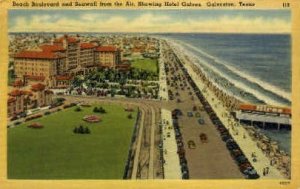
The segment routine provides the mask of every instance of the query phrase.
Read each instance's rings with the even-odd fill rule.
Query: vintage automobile
[[[194,141],[193,140],[189,140],[188,143],[188,148],[191,149],[195,149],[196,147],[196,145]]]
[[[201,133],[199,136],[202,143],[207,143],[208,139],[207,140],[207,135],[205,133]]]

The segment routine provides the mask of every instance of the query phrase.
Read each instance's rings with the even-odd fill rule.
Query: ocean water
[[[290,35],[242,34],[166,34],[162,36],[182,46],[184,50],[198,59],[197,63],[203,66],[210,77],[223,88],[225,87],[227,91],[238,98],[251,103],[262,104],[260,103],[282,106],[290,106],[291,102],[291,58],[290,54],[291,48],[291,44]]]
[[[267,104],[281,106],[291,106],[291,39],[290,35],[285,35],[231,34],[166,34],[161,36],[178,47],[192,59],[194,63],[199,64],[209,77],[222,89],[241,100],[251,103],[260,104]],[[272,139],[278,142],[280,147],[289,154],[291,153],[291,131],[286,131],[262,130],[263,133]]]

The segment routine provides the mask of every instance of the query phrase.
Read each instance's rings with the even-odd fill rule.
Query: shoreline
[[[190,61],[194,62],[195,65],[200,68],[207,77],[221,90],[225,93],[230,95],[234,94],[237,99],[251,103],[258,104],[262,104],[278,106],[283,107],[291,107],[291,92],[287,92],[275,85],[271,84],[256,77],[244,71],[241,71],[231,65],[227,65],[217,58],[190,44],[194,43],[187,43],[183,41],[175,39],[169,38],[162,38],[177,48],[187,56]]]
[[[235,126],[240,132],[238,133],[244,133],[247,137],[247,142],[249,138],[250,140],[250,136],[246,129],[238,123],[236,121],[231,115],[230,117],[230,111],[235,107],[238,102],[236,99],[226,96],[216,89],[216,87],[212,86],[213,84],[206,80],[205,75],[204,77],[199,68],[192,62],[186,58],[186,56],[182,54],[179,50],[167,41],[166,41],[182,63],[184,67],[188,72],[193,80],[194,80],[198,88],[201,90],[213,109],[221,119],[224,124],[233,135],[236,141],[242,148],[246,156],[250,161],[251,157],[252,149],[258,152],[261,159],[263,159],[263,163],[257,164],[259,163],[253,163],[253,165],[259,174],[263,176],[262,172],[263,166],[269,166],[269,157],[256,145],[257,141],[249,140],[251,145],[247,144],[238,136],[234,135],[236,131],[233,132]],[[280,172],[276,167],[272,167],[272,175],[268,175],[268,177],[262,177],[265,178],[289,178],[291,175],[284,173]]]

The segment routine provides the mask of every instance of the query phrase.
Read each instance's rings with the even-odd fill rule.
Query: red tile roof
[[[112,46],[101,46],[97,48],[96,51],[101,52],[116,52],[118,49],[116,47]]]
[[[56,75],[56,80],[70,80],[73,78],[70,76],[62,75],[58,75],[57,77]]]
[[[59,56],[54,53],[50,51],[23,51],[15,55],[15,58],[27,58],[44,59],[55,59],[64,58],[61,56]]]
[[[44,81],[45,79],[45,77],[43,76],[39,76],[29,75],[25,75],[24,77],[31,80],[40,81]]]
[[[11,99],[10,97],[7,101],[7,103],[11,103],[16,101],[16,99],[11,97]]]
[[[42,83],[38,83],[36,84],[35,84],[31,86],[31,90],[35,92],[37,91],[41,91],[45,89],[45,85],[41,84]]]
[[[287,114],[291,114],[291,109],[289,108],[283,107],[279,107],[264,105],[245,104],[240,104],[239,107],[240,110],[253,111],[271,112],[279,112]]]
[[[10,96],[15,96],[13,97],[18,96],[19,96],[23,95],[23,91],[19,90],[14,90],[9,93]]]
[[[64,39],[66,39],[68,43],[74,43],[80,41],[76,38],[72,37],[66,35],[64,36],[63,36],[59,38],[54,40],[55,43],[62,43]]]
[[[66,51],[65,50],[62,46],[58,45],[46,45],[48,44],[40,46],[41,49],[46,52],[46,51],[49,52]]]
[[[15,87],[19,87],[23,86],[23,82],[20,80],[16,80],[12,85]]]
[[[80,46],[81,49],[89,49],[94,48],[97,46],[91,43],[81,43]]]

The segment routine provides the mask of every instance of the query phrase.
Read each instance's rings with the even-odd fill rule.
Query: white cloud
[[[27,19],[20,17],[15,18],[15,24],[10,28],[10,32],[21,32],[28,31],[37,32],[41,31],[58,32],[87,32],[85,31],[94,32],[218,32],[229,33],[233,32],[244,33],[290,33],[291,29],[290,22],[278,18],[266,19],[262,17],[250,18],[242,16],[226,16],[208,19],[200,18],[190,18],[186,20],[173,20],[169,15],[159,15],[148,13],[144,14],[132,19],[120,16],[109,16],[102,14],[97,14],[93,13],[91,14],[83,14],[78,18],[71,18],[60,16],[53,17],[52,15],[34,15]]]

